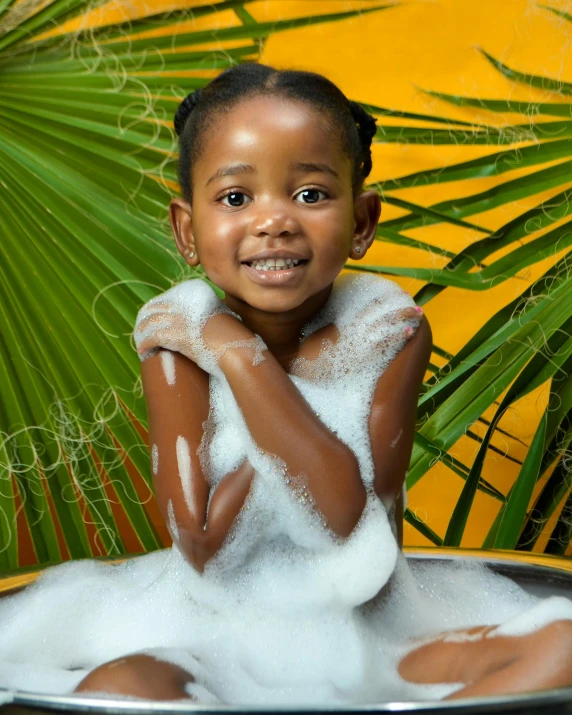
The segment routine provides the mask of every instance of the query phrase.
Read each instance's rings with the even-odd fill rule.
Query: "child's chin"
[[[278,314],[288,312],[294,310],[302,305],[303,300],[288,300],[279,297],[275,297],[270,299],[257,301],[255,303],[251,303],[251,306],[267,313]]]

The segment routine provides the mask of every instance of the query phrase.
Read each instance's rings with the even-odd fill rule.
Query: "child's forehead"
[[[219,162],[223,160],[238,160],[247,154],[258,157],[260,161],[271,161],[288,158],[290,163],[306,161],[323,162],[327,161],[341,166],[348,164],[348,158],[342,148],[331,119],[308,102],[273,96],[256,96],[241,100],[238,104],[214,117],[206,136],[201,157],[204,163]]]
[[[258,116],[275,117],[287,116],[291,118],[299,117],[300,121],[305,118],[320,123],[323,119],[323,112],[316,106],[309,101],[305,101],[301,99],[288,97],[280,94],[258,94],[246,96],[236,102],[227,110],[226,114],[233,114],[235,118],[242,117],[248,120]]]

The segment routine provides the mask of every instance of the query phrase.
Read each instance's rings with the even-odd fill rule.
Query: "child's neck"
[[[231,310],[239,315],[245,325],[255,333],[261,336],[270,351],[283,367],[287,369],[292,361],[297,357],[300,346],[301,331],[304,326],[325,304],[329,297],[332,285],[309,299],[295,309],[283,312],[269,312],[258,309],[233,296],[227,294],[224,301]]]

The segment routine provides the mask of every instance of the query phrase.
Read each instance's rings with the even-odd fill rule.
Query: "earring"
[[[189,251],[188,254],[189,259],[190,259],[194,258],[195,254],[195,252],[193,251]]]
[[[361,250],[362,250],[360,246],[356,246],[355,248],[355,252],[359,254],[360,252],[361,254]]]

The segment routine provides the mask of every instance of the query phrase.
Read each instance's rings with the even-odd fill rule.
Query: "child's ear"
[[[173,198],[170,204],[169,211],[170,222],[176,245],[178,250],[188,264],[196,267],[199,263],[199,259],[195,244],[192,226],[192,212],[190,204],[185,200],[181,198]]]
[[[381,211],[381,202],[377,191],[373,190],[369,190],[361,193],[354,199],[354,212],[355,226],[350,255],[351,259],[358,260],[364,257],[374,240]]]

